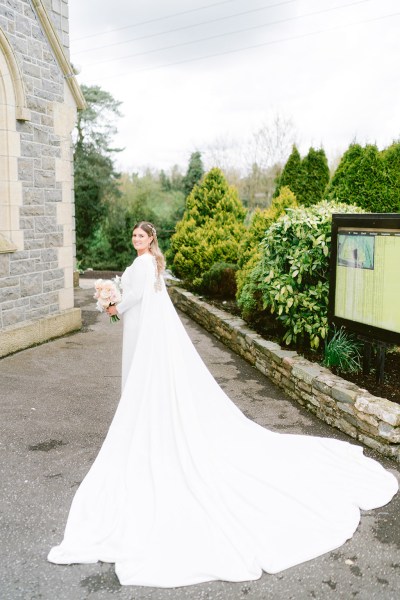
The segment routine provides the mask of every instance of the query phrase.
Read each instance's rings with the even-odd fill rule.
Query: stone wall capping
[[[283,363],[284,368],[288,369],[292,369],[294,365],[300,365],[305,364],[306,360],[302,357],[296,353],[295,355],[291,356],[287,356],[283,358],[282,365]]]
[[[168,290],[176,307],[186,313],[243,358],[268,377],[290,397],[327,423],[387,457],[400,461],[400,405],[383,398],[375,397],[366,390],[333,374],[328,369],[306,359],[294,351],[285,349],[274,342],[265,339],[250,328],[247,323],[240,318],[209,304],[203,299],[174,285],[169,285]]]
[[[309,361],[305,361],[300,364],[295,364],[292,369],[292,377],[296,378],[312,385],[313,381],[319,377],[323,372],[321,367]]]
[[[274,342],[263,339],[261,336],[255,338],[253,343],[257,354],[258,355],[270,356],[274,351],[280,349],[279,345]]]
[[[247,326],[246,328],[246,323],[239,317],[235,316],[229,317],[231,318],[226,318],[224,314],[224,311],[220,310],[221,314],[224,315],[223,321],[228,324],[234,324],[237,328],[240,332],[240,330],[244,330],[251,331]]]
[[[355,408],[360,412],[376,416],[380,420],[385,422],[393,426],[400,426],[400,405],[393,403],[386,399],[364,394],[365,395],[358,396],[355,402]]]
[[[317,390],[326,394],[332,395],[332,388],[344,381],[344,380],[340,378],[329,372],[329,374],[321,373],[313,382],[313,388]]]
[[[278,349],[271,352],[271,357],[273,361],[279,364],[283,364],[284,359],[293,357],[297,355],[298,354],[294,351],[286,350],[282,349]]]
[[[332,387],[332,397],[339,402],[344,403],[354,404],[355,401],[359,393],[359,389],[356,385],[351,386],[347,386],[343,385],[343,387],[340,383]]]

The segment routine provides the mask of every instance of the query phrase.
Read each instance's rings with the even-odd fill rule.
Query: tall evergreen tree
[[[361,162],[363,154],[363,149],[361,145],[357,143],[352,143],[343,155],[337,168],[331,180],[327,190],[327,197],[332,200],[337,199],[343,202],[348,202],[350,197],[355,202],[354,196],[358,197],[358,192],[354,190],[358,185],[358,168]]]
[[[162,190],[167,191],[171,191],[172,188],[170,179],[169,178],[166,174],[164,170],[161,170],[159,174],[159,180]]]
[[[292,151],[288,159],[278,180],[276,188],[273,197],[279,196],[282,187],[289,187],[296,197],[301,190],[302,184],[302,176],[301,157],[296,145],[293,145]]]
[[[77,254],[80,259],[84,257],[106,212],[105,199],[118,195],[117,174],[114,169],[112,154],[119,150],[111,147],[112,136],[117,132],[114,123],[115,118],[120,116],[119,108],[121,103],[117,101],[107,92],[103,90],[98,86],[89,86],[81,85],[87,105],[86,109],[78,113],[76,129],[76,141],[74,147],[75,192],[76,225],[77,243]]]
[[[192,152],[189,162],[188,168],[183,180],[183,190],[186,197],[189,196],[195,185],[199,183],[204,174],[204,169],[200,151],[197,151],[193,153]]]
[[[324,149],[315,150],[311,147],[307,155],[302,159],[295,145],[279,179],[274,195],[274,199],[279,195],[283,187],[288,187],[295,195],[298,203],[301,205],[309,206],[317,203],[322,200],[329,181],[329,169],[327,160]]]
[[[184,175],[182,174],[178,165],[174,165],[171,170],[170,172],[170,176],[171,188],[172,190],[184,192]]]
[[[385,212],[389,209],[390,201],[390,180],[385,163],[384,156],[380,153],[375,145],[368,145],[363,147],[354,142],[344,154],[327,190],[327,199],[334,199],[350,204],[356,204],[369,212]]]
[[[299,203],[306,206],[316,204],[323,199],[324,193],[329,182],[330,175],[328,163],[324,149],[315,150],[311,146],[308,153],[301,162],[301,182],[300,189],[298,189],[296,197]]]
[[[385,203],[382,203],[382,206],[385,210],[385,212],[393,212],[400,213],[400,142],[395,142],[381,153],[384,163],[388,179],[387,197]]]

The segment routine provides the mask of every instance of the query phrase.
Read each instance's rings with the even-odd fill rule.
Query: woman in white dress
[[[375,461],[364,456],[361,447],[331,439],[270,432],[245,417],[214,380],[192,344],[169,298],[162,276],[164,263],[153,224],[142,222],[134,227],[133,244],[139,255],[123,274],[123,296],[119,306],[109,308],[109,314],[123,314],[124,327],[123,340],[122,393],[117,410],[104,443],[93,465],[77,491],[70,510],[63,542],[50,551],[48,560],[57,564],[113,562],[121,584],[163,587],[175,587],[213,580],[242,581],[258,579],[263,572],[275,573],[335,549],[352,536],[359,523],[361,509],[367,510],[387,504],[399,488],[396,478]]]

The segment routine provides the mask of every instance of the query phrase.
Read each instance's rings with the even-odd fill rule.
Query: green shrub
[[[290,209],[269,228],[260,246],[261,256],[247,277],[237,299],[244,318],[256,318],[258,313],[265,311],[273,313],[284,328],[284,341],[288,344],[294,342],[307,345],[316,350],[327,336],[328,328],[327,308],[328,304],[328,278],[332,213],[349,212],[362,212],[359,207],[332,202],[323,201],[317,205],[307,208]]]
[[[287,187],[283,187],[278,197],[274,198],[270,207],[264,210],[256,209],[253,214],[250,224],[243,237],[239,245],[239,258],[238,263],[239,269],[236,276],[238,292],[239,296],[249,273],[254,267],[256,263],[261,257],[260,244],[265,235],[266,230],[284,213],[287,208],[293,208],[298,206],[296,199],[292,191]]]
[[[203,275],[210,270],[213,264],[223,262],[236,264],[238,259],[238,245],[245,231],[244,223],[245,210],[241,203],[236,190],[228,185],[220,169],[213,169],[203,178],[201,185],[196,185],[187,199],[185,211],[182,220],[176,225],[176,231],[172,237],[167,259],[175,275],[182,279],[189,288],[197,290],[201,289]]]
[[[237,265],[223,262],[219,262],[212,265],[211,269],[204,274],[202,280],[201,291],[205,294],[217,299],[234,299],[235,297],[237,288],[236,283],[236,279]]]

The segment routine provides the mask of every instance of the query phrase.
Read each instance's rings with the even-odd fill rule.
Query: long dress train
[[[275,573],[337,548],[353,535],[359,523],[361,509],[367,510],[387,504],[398,489],[397,479],[375,461],[364,456],[361,447],[330,439],[270,432],[244,416],[214,380],[192,344],[169,298],[163,282],[160,291],[155,284],[155,263],[151,255],[146,254],[137,258],[123,275],[124,295],[118,311],[124,313],[123,386],[120,403],[100,452],[73,499],[62,544],[50,550],[48,560],[58,564],[113,562],[121,584],[166,587],[182,586],[213,580],[243,581],[258,579],[263,572]]]

